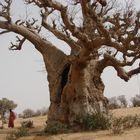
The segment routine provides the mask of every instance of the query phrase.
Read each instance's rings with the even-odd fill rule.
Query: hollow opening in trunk
[[[58,95],[59,101],[61,101],[61,97],[63,89],[65,86],[68,80],[68,76],[70,68],[70,64],[67,64],[64,68],[64,69],[61,75],[60,89],[59,91],[60,91]]]

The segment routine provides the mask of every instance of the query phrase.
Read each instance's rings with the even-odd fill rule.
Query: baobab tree
[[[139,33],[140,21],[139,23],[140,13],[135,12],[130,3],[125,3],[126,7],[121,10],[114,9],[115,0],[108,1],[104,0],[60,0],[37,0],[25,0],[25,4],[35,6],[40,10],[40,16],[38,20],[34,18],[25,20],[19,19],[15,21],[12,18],[10,11],[12,0],[4,0],[1,4],[0,21],[1,35],[6,33],[13,32],[20,36],[17,37],[17,44],[11,43],[10,50],[21,50],[25,41],[28,40],[34,45],[35,49],[41,53],[43,58],[48,76],[47,78],[49,83],[50,101],[51,102],[48,115],[48,123],[55,121],[73,125],[77,116],[83,116],[87,114],[92,114],[98,112],[107,112],[107,98],[103,96],[104,86],[101,77],[102,72],[106,67],[111,66],[116,70],[117,74],[122,80],[127,81],[134,75],[140,73],[140,68],[138,67],[129,71],[124,66],[132,66],[136,60],[140,58],[140,38]],[[71,48],[70,54],[68,55],[54,45],[54,43],[49,41],[49,39],[41,36],[45,31],[49,32],[55,36],[59,40],[63,42],[62,46]]]

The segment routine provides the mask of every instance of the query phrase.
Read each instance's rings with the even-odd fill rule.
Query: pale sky
[[[8,48],[10,46],[10,42],[15,40],[15,39],[12,34],[8,35],[4,35],[0,36],[0,99],[3,98],[7,98],[11,100],[15,100],[13,101],[18,104],[18,107],[14,110],[19,113],[20,113],[25,109],[30,108],[35,110],[40,109],[44,107],[48,107],[50,102],[49,101],[49,93],[48,88],[47,75],[45,71],[44,64],[42,58],[42,56],[36,51],[32,45],[27,42],[21,51],[9,51]],[[123,95],[124,95],[129,99],[136,94],[140,94],[140,77],[139,75],[135,76],[130,80],[127,83],[122,80],[118,77],[116,75],[116,71],[112,68],[110,67],[105,69],[102,75],[102,79],[103,79],[105,86],[105,88],[104,95],[108,97]],[[17,10],[12,12],[12,16],[18,15],[18,17],[22,17],[19,16],[21,11],[22,5],[22,0],[12,0],[16,2],[14,6]],[[135,0],[135,2],[136,8],[140,10],[140,0]],[[67,51],[64,45],[61,49],[65,49]],[[62,46],[60,41],[59,43],[58,41],[59,46]],[[20,12],[16,12],[19,8]],[[36,11],[30,11],[34,13]],[[2,0],[0,0],[1,3]]]

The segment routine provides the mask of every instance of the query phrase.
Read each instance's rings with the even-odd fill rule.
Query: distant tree
[[[19,115],[18,113],[18,117],[21,118],[24,116],[20,113]]]
[[[22,114],[23,119],[24,118],[28,118],[33,117],[35,112],[31,109],[25,109]]]
[[[109,109],[116,109],[120,107],[117,100],[117,97],[112,97],[107,100],[109,100],[109,104],[108,105]]]
[[[48,114],[48,110],[50,109],[44,107],[41,109],[42,115],[43,116]]]
[[[120,106],[123,107],[127,107],[128,104],[126,99],[125,95],[121,95],[117,97],[117,99],[120,103]]]
[[[38,111],[35,111],[33,116],[41,116],[42,114],[41,110],[36,110]]]
[[[135,107],[140,106],[140,95],[137,95],[131,98],[132,106]]]
[[[48,111],[48,108],[43,107],[42,109],[39,109],[35,111],[31,109],[26,109],[20,114],[19,115],[20,118],[27,118],[39,116],[43,115],[41,116],[47,115]]]
[[[6,118],[5,117],[6,112],[10,111],[9,110],[9,109],[13,109],[17,107],[17,105],[18,104],[14,103],[15,102],[6,98],[2,98],[0,101],[0,114],[2,122],[2,128],[4,124]]]

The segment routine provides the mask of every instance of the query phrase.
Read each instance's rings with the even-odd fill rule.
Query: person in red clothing
[[[9,120],[8,127],[10,128],[14,128],[14,121],[16,117],[15,113],[10,109],[9,112],[10,110]]]

